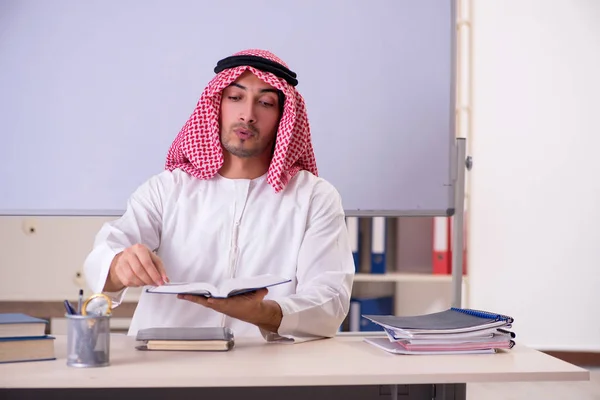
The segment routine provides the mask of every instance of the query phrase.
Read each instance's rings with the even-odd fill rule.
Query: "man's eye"
[[[261,104],[265,106],[266,107],[272,107],[273,105],[274,104],[265,101],[261,101]]]
[[[233,101],[235,101],[239,100],[239,96],[228,96],[228,100],[229,99]]]

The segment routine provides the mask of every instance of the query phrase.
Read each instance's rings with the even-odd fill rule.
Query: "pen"
[[[82,309],[83,290],[81,289],[80,288],[79,293],[78,308],[77,313],[81,315]]]
[[[67,314],[71,315],[75,314],[75,312],[72,306],[69,302],[68,300],[64,300],[64,303]]]

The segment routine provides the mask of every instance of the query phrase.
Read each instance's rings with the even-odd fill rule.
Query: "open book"
[[[147,293],[168,294],[187,294],[198,295],[217,298],[225,298],[289,282],[292,280],[290,279],[268,274],[251,277],[246,277],[234,278],[223,281],[220,285],[216,286],[206,282],[172,282],[159,286],[154,286],[146,289]]]

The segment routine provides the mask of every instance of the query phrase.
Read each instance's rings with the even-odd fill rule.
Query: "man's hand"
[[[159,257],[145,246],[141,244],[136,244],[126,249],[115,256],[111,264],[107,280],[104,289],[105,291],[114,292],[118,291],[126,287],[137,287],[147,285],[155,285],[159,286],[168,281],[162,261]]]
[[[254,292],[246,293],[224,299],[208,298],[203,296],[191,295],[178,295],[178,298],[197,303],[229,316],[255,325],[267,331],[273,332],[277,332],[282,319],[282,311],[279,305],[275,301],[263,299],[268,292],[267,289],[261,289]]]

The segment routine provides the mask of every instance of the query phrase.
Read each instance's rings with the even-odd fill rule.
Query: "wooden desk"
[[[135,338],[114,334],[111,338],[110,367],[82,369],[66,367],[66,336],[57,337],[55,344],[56,361],[9,364],[0,365],[0,387],[4,392],[1,398],[50,398],[105,399],[129,398],[133,391],[150,399],[203,395],[207,398],[277,398],[294,399],[309,398],[380,399],[394,397],[401,399],[466,399],[466,384],[476,382],[556,381],[590,380],[588,371],[537,351],[518,345],[510,351],[492,355],[405,356],[389,354],[364,342],[361,336],[340,337],[297,344],[274,344],[256,340],[237,340],[234,350],[225,353],[191,352],[147,352],[134,350]]]

